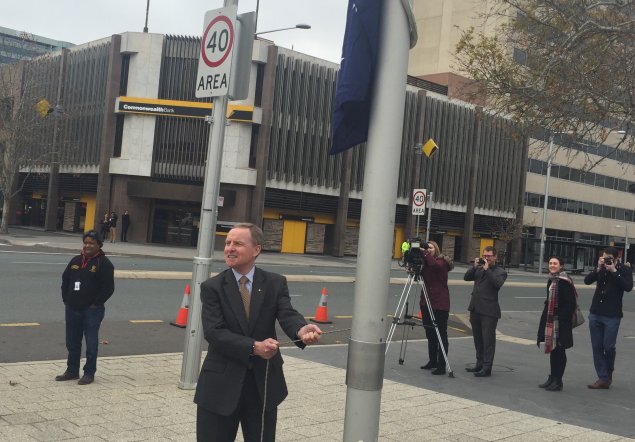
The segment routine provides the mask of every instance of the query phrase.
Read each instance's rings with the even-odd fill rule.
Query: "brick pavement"
[[[0,440],[15,441],[195,441],[195,406],[192,402],[193,392],[177,388],[181,364],[181,353],[100,358],[95,384],[80,386],[73,382],[55,382],[52,378],[65,370],[64,360],[0,364]],[[564,441],[625,441],[630,439],[517,412],[421,388],[386,380],[383,387],[380,428],[380,440],[385,441]],[[290,393],[279,409],[277,441],[341,441],[342,437],[346,391],[344,370],[290,356],[290,352],[285,355],[285,371]]]

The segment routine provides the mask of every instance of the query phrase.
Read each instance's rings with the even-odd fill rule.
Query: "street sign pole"
[[[197,250],[197,256],[193,259],[192,292],[187,324],[181,374],[178,386],[182,389],[195,389],[200,370],[203,335],[201,315],[202,307],[200,295],[200,284],[210,277],[217,221],[217,209],[220,184],[221,169],[228,99],[226,94],[214,97],[210,132],[208,142],[208,151],[205,172],[204,187]],[[238,5],[238,0],[224,0],[224,7]],[[228,62],[232,62],[230,54]],[[204,40],[201,47],[205,46]]]

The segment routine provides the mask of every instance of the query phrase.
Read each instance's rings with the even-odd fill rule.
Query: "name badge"
[[[74,287],[74,291],[80,291],[80,286],[81,282],[80,281],[76,281]]]

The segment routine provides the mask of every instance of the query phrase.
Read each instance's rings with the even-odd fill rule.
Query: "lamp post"
[[[538,274],[541,276],[543,268],[543,262],[545,249],[546,231],[547,210],[548,206],[549,188],[549,183],[551,171],[552,161],[552,156],[554,133],[552,132],[549,139],[548,151],[547,166],[547,170],[545,182],[544,202],[543,207],[543,213],[541,233],[540,253],[539,260],[539,267]]]
[[[269,33],[294,29],[311,29],[311,26],[307,24],[297,24],[297,25],[290,27],[281,28],[277,29],[259,32],[256,32],[254,35],[256,36],[264,34]]]

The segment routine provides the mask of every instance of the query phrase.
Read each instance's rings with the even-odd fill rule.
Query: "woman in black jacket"
[[[551,371],[546,382],[538,386],[548,391],[562,391],[563,387],[562,379],[567,361],[565,349],[573,347],[572,326],[572,317],[576,307],[576,292],[572,281],[563,270],[564,264],[562,259],[554,256],[549,259],[549,280],[547,284],[547,297],[539,325],[537,343],[545,342],[545,353],[550,353],[550,367]]]

